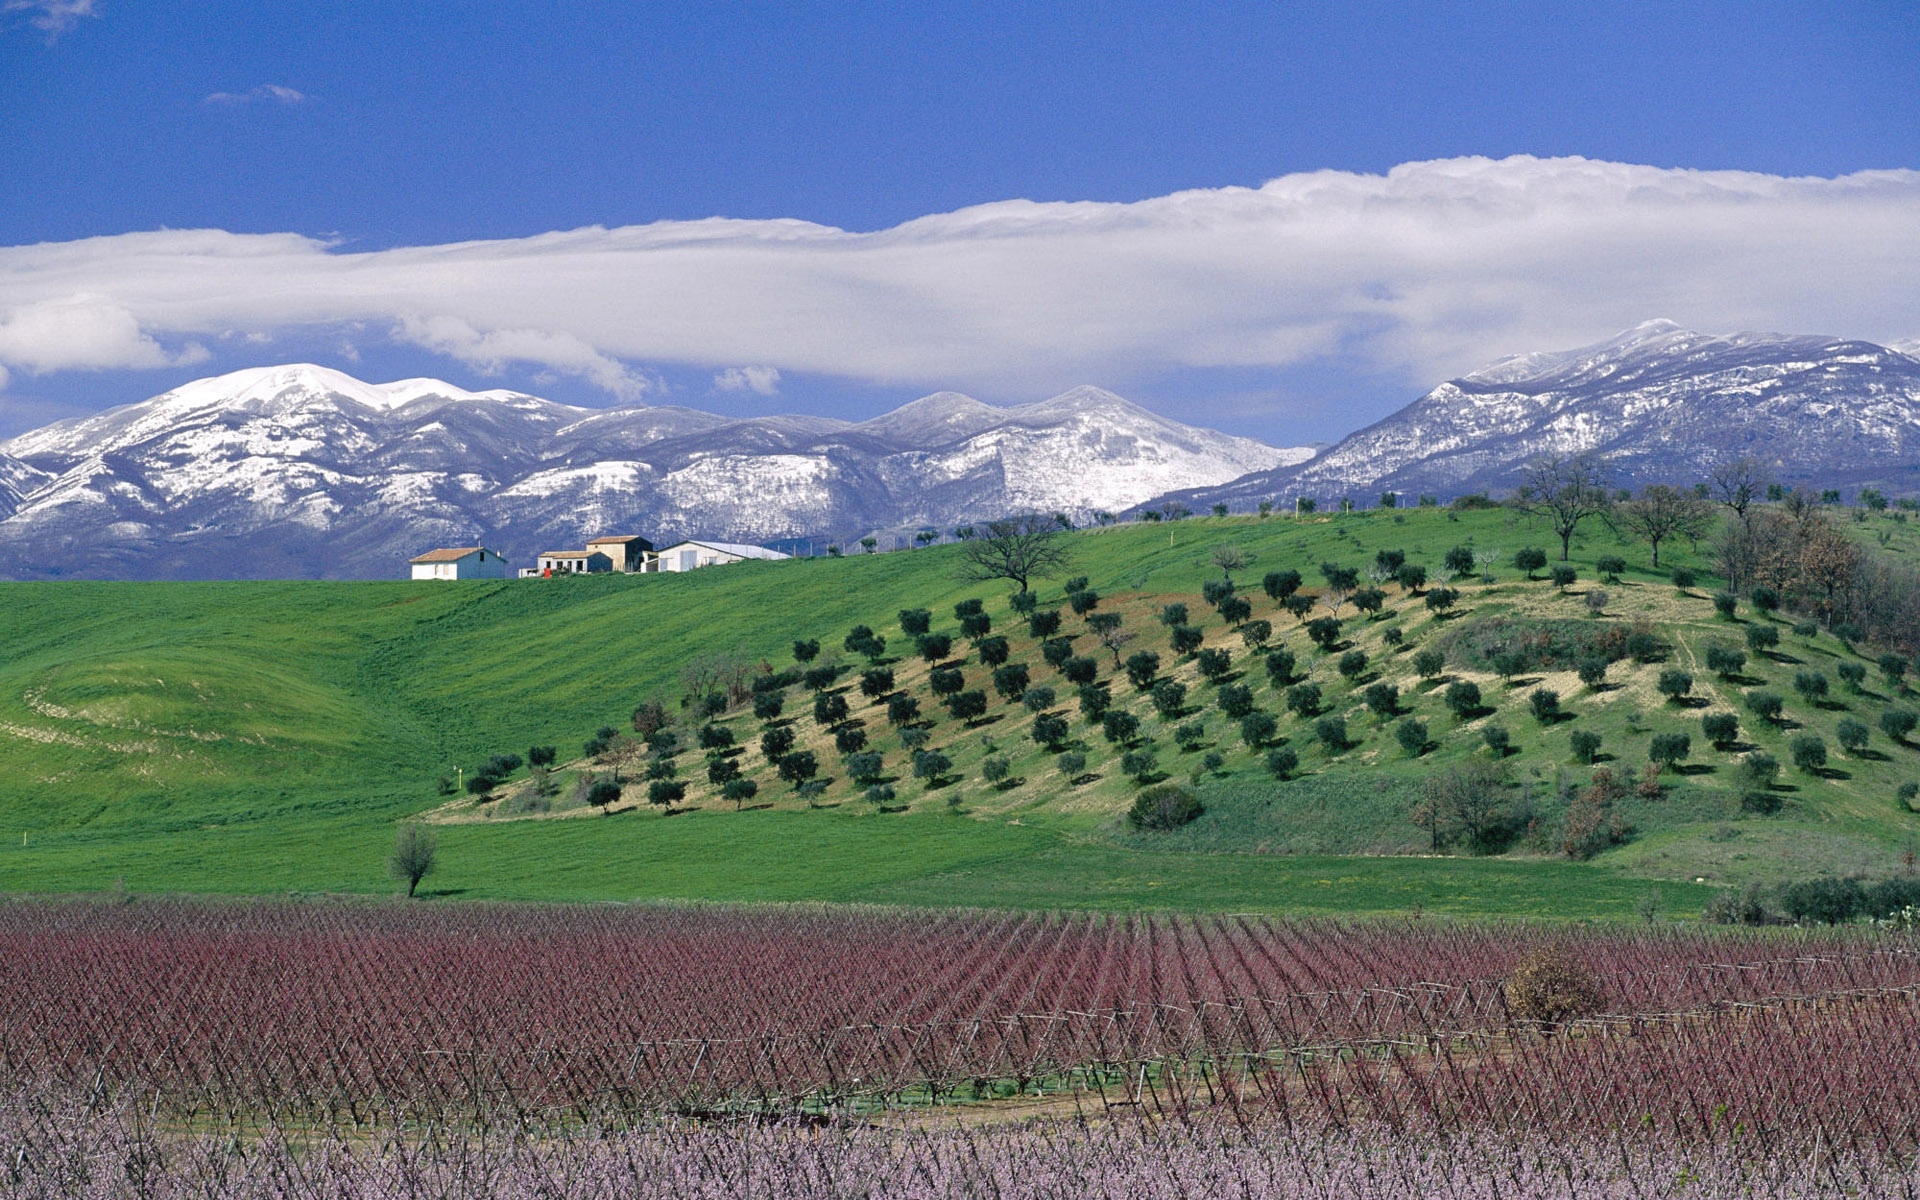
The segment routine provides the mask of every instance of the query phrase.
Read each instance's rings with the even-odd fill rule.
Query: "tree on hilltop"
[[[1029,592],[1031,580],[1062,574],[1072,563],[1072,550],[1063,540],[1064,530],[1057,522],[1033,515],[988,522],[984,534],[964,543],[961,552],[960,578],[973,583],[1004,579],[1017,583],[1021,593]]]

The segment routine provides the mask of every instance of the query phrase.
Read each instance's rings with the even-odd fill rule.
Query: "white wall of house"
[[[504,579],[508,577],[508,568],[505,560],[493,551],[479,550],[451,562],[411,563],[411,577],[415,580]]]

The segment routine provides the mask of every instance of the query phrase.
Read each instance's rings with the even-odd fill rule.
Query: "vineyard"
[[[1144,1194],[1166,1170],[1199,1170],[1208,1136],[1219,1142],[1218,1177],[1259,1196],[1316,1195],[1304,1181],[1362,1174],[1403,1181],[1406,1195],[1498,1168],[1521,1194],[1554,1178],[1622,1195],[1609,1154],[1761,1195],[1785,1156],[1823,1146],[1832,1172],[1875,1181],[1919,1153],[1920,948],[1903,936],[1859,932],[1623,930],[1556,934],[1519,926],[891,910],[698,906],[559,907],[137,900],[132,903],[17,901],[0,906],[0,1135],[2,1195],[66,1195],[47,1181],[106,1169],[156,1173],[150,1194],[197,1194],[182,1181],[215,1171],[241,1196],[291,1172],[317,1194],[528,1194],[541,1172],[583,1181],[665,1172],[693,1196],[721,1189],[747,1120],[765,1142],[752,1170],[788,1180],[790,1194],[831,1194],[835,1171],[910,1172],[929,1197],[976,1187],[1025,1155],[1042,1164],[1009,1195],[1062,1195],[1073,1172],[1106,1160],[1116,1195]],[[1547,946],[1595,987],[1583,1008],[1542,1012],[1514,983]],[[955,1115],[996,1111],[997,1105],[1070,1123],[952,1130]],[[1491,1133],[1513,1153],[1498,1163],[1476,1140]],[[487,1160],[474,1139],[519,1146]],[[1166,1154],[1144,1160],[1143,1122]],[[434,1154],[419,1153],[420,1131],[436,1129]],[[216,1145],[199,1133],[250,1130]]]

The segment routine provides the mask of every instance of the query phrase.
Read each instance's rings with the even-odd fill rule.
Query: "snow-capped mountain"
[[[944,528],[1021,511],[1116,512],[1166,491],[1219,483],[1309,456],[1169,421],[1098,388],[1084,387],[1039,403],[1002,408],[943,391],[861,424],[799,415],[737,420],[681,408],[584,409],[510,391],[469,392],[432,379],[372,385],[323,367],[296,365],[246,370],[192,383],[141,403],[51,425],[0,445],[0,573],[17,577],[394,577],[412,554],[437,545],[485,543],[524,564],[540,551],[606,532],[638,532],[660,543],[691,536],[740,541],[858,534],[874,528]]]
[[[1239,508],[1264,498],[1316,497],[1323,502],[1346,494],[1370,504],[1380,491],[1450,495],[1514,487],[1526,462],[1540,454],[1595,450],[1609,457],[1619,483],[1693,482],[1727,458],[1754,454],[1783,482],[1840,486],[1878,482],[1908,489],[1920,484],[1920,358],[1872,343],[1809,336],[1751,333],[1716,335],[1688,331],[1669,321],[1650,321],[1604,342],[1575,350],[1510,357],[1440,386],[1390,417],[1349,436],[1309,460],[1174,497],[1193,508],[1222,501]]]

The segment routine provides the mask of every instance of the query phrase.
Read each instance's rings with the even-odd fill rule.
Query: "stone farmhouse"
[[[566,574],[625,573],[652,573],[661,569],[659,557],[650,541],[637,535],[605,535],[589,540],[583,550],[548,551],[540,554],[534,567],[522,569],[519,573],[521,578],[544,577]]]

